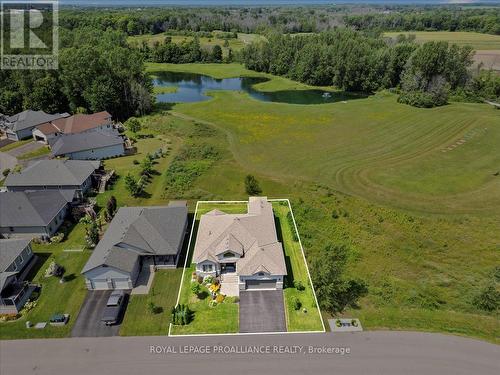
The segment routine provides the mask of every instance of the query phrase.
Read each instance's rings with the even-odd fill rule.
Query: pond
[[[206,92],[212,90],[220,90],[243,91],[249,94],[252,98],[263,101],[296,104],[319,104],[343,101],[353,99],[362,98],[363,96],[355,94],[351,94],[343,92],[330,92],[317,89],[295,90],[288,90],[268,92],[260,91],[253,88],[254,85],[269,80],[263,77],[242,77],[221,79],[217,79],[207,76],[195,73],[173,72],[155,72],[153,82],[154,86],[159,87],[176,87],[178,91],[170,93],[161,93],[156,96],[158,102],[163,103],[182,103],[206,101],[210,99]]]

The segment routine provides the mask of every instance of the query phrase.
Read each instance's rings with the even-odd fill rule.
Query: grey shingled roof
[[[236,262],[236,272],[240,275],[253,275],[262,271],[274,275],[287,275],[282,244],[278,242],[272,206],[265,197],[250,197],[248,205],[248,214],[227,214],[217,208],[201,216],[200,223],[197,235],[193,259],[197,264],[205,260],[217,261],[217,256],[227,251],[242,255]]]
[[[119,145],[124,143],[123,138],[119,136],[116,132],[96,131],[91,132],[81,133],[59,136],[51,146],[53,156],[65,155],[65,154],[82,151]]]
[[[24,129],[31,128],[49,121],[55,120],[63,117],[67,117],[70,115],[67,113],[48,114],[42,111],[27,110],[14,115],[7,118],[7,122],[11,123],[10,129],[14,131],[19,131]]]
[[[32,187],[41,186],[80,186],[100,165],[100,161],[72,160],[41,160],[27,167],[19,173],[10,173],[3,184],[7,187],[14,186],[28,186]]]
[[[31,240],[23,239],[0,239],[0,272],[4,272],[29,244]]]
[[[0,193],[0,227],[7,227],[45,226],[48,225],[67,203],[71,202],[75,194],[74,190],[65,191],[61,190],[39,190],[41,191],[18,192],[6,192]]]
[[[111,222],[105,234],[94,250],[91,256],[81,272],[84,273],[97,267],[104,265],[110,266],[128,272],[132,270],[139,255],[175,255],[180,250],[184,236],[184,231],[188,212],[186,204],[180,204],[173,202],[167,206],[137,207],[124,207],[120,208]]]

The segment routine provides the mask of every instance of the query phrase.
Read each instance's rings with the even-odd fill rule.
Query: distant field
[[[163,42],[168,35],[172,38],[172,42],[178,44],[183,42],[192,40],[193,36],[171,35],[167,33],[160,33],[162,34],[150,35],[144,35],[132,36],[128,38],[129,44],[137,46],[141,45],[143,41],[147,42],[150,47],[156,42]],[[257,34],[250,34],[238,33],[238,39],[234,38],[228,39],[229,47],[234,51],[241,50],[245,45],[263,37]],[[216,45],[222,46],[223,54],[227,54],[228,47],[224,47],[225,40],[215,37],[210,38],[204,37],[199,38],[202,47],[207,48],[211,48]]]
[[[472,32],[446,32],[442,31],[436,32],[426,32],[417,31],[413,32],[388,32],[384,33],[384,36],[391,37],[393,38],[401,34],[407,35],[412,34],[416,36],[417,42],[440,41],[445,41],[454,43],[458,45],[471,45],[476,50],[500,50],[500,36],[496,35],[484,34]]]

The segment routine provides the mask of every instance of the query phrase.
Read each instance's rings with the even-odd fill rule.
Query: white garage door
[[[130,289],[129,280],[129,278],[125,279],[113,279],[113,284],[115,289]]]
[[[246,283],[246,289],[249,290],[271,289],[276,289],[276,281],[275,279],[273,280],[247,280]]]
[[[104,280],[97,279],[93,279],[92,282],[93,289],[100,290],[105,290],[109,289],[108,285],[107,280],[103,279]]]

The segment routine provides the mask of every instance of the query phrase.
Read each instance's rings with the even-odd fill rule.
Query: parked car
[[[113,325],[118,323],[120,317],[125,306],[125,302],[126,296],[125,292],[122,290],[118,290],[112,292],[108,300],[102,316],[101,321],[108,325]]]

